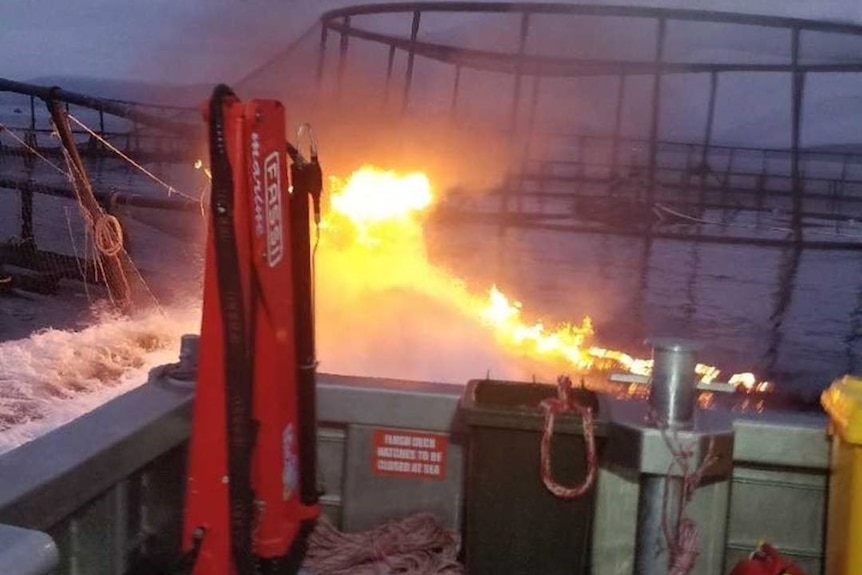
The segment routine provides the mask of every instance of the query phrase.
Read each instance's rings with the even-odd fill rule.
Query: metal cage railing
[[[862,26],[712,11],[546,3],[417,2],[354,6],[329,12],[321,18],[315,75],[320,101],[344,103],[357,86],[374,95],[383,114],[432,114],[448,116],[456,126],[475,129],[477,124],[511,143],[516,162],[500,192],[499,212],[537,216],[537,198],[543,198],[541,213],[566,211],[574,198],[606,204],[605,210],[665,207],[678,229],[670,235],[703,235],[704,224],[745,210],[754,221],[768,223],[750,238],[756,242],[778,229],[780,235],[764,240],[832,247],[855,247],[861,237],[851,233],[861,212],[862,150],[856,144],[854,95],[862,95]],[[598,228],[604,231],[658,231],[663,223],[614,226],[603,220]],[[595,225],[572,225],[570,229],[596,229]],[[485,88],[470,88],[480,77]]]

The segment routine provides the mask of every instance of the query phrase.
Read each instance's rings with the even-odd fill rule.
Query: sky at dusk
[[[0,77],[24,81],[42,77],[78,77],[134,80],[151,83],[193,84],[237,80],[251,69],[276,55],[304,33],[325,10],[369,1],[329,0],[31,0],[0,0]],[[862,2],[855,0],[622,0],[621,4],[647,6],[651,5],[773,14],[818,19],[862,22]]]

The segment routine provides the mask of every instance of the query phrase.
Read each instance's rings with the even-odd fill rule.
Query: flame
[[[422,173],[399,174],[365,165],[346,180],[330,178],[330,208],[322,222],[321,251],[323,267],[331,266],[330,275],[339,277],[339,290],[370,289],[380,292],[394,288],[406,288],[450,305],[488,330],[505,349],[527,358],[577,371],[622,369],[635,376],[650,377],[653,360],[634,357],[624,352],[595,346],[592,320],[587,316],[578,323],[565,323],[550,327],[541,321],[529,321],[524,318],[522,303],[509,299],[495,284],[486,290],[470,290],[465,282],[430,262],[426,256],[422,217],[436,200],[429,179]],[[752,373],[732,375],[729,383],[748,391],[764,391],[770,384],[759,383]],[[716,381],[721,372],[714,366],[699,363],[695,369],[702,383],[709,384]]]
[[[542,356],[561,356],[577,369],[589,369],[594,362],[585,346],[585,340],[593,334],[592,322],[587,316],[580,325],[564,324],[555,330],[547,330],[541,321],[528,324],[521,319],[521,303],[511,301],[495,286],[491,287],[487,303],[478,311],[481,319],[494,330],[498,338],[514,347]]]
[[[431,185],[427,177],[421,173],[412,173],[405,176],[399,176],[393,172],[379,170],[367,165],[354,173],[340,191],[331,197],[331,207],[334,212],[347,216],[360,233],[365,237],[373,226],[396,220],[408,220],[416,213],[430,206],[432,201]]]

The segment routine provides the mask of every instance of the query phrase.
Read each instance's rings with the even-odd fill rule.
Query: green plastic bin
[[[540,443],[545,415],[540,406],[542,400],[556,396],[558,390],[552,385],[486,380],[476,380],[468,383],[461,401],[460,414],[467,427],[468,441],[464,548],[467,571],[471,575],[579,575],[588,573],[596,485],[578,499],[566,500],[554,496],[542,482],[540,466]],[[567,486],[580,484],[586,476],[585,444],[580,417],[571,414],[557,416],[551,450],[553,478]],[[580,404],[593,406],[593,413],[597,414],[597,402],[594,393],[577,389],[572,391]],[[601,451],[606,435],[606,423],[595,417],[595,434],[597,453]]]

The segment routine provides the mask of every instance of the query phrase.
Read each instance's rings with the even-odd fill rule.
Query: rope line
[[[161,179],[150,171],[117,148],[112,144],[75,117],[73,114],[67,114],[70,119],[113,152],[118,155],[131,165],[146,175],[151,179],[166,189],[169,196],[175,194],[197,202],[200,198],[195,198],[178,190]]]
[[[63,150],[64,158],[70,170],[68,177],[74,191],[80,214],[88,225],[84,225],[85,239],[85,246],[90,248],[90,258],[94,263],[94,280],[98,283],[101,278],[107,285],[108,275],[103,258],[97,256],[101,252],[107,257],[115,257],[123,253],[130,262],[133,268],[137,268],[134,263],[124,249],[122,242],[122,227],[116,217],[106,213],[102,206],[97,206],[99,217],[94,222],[94,217],[84,204],[77,180],[71,172],[78,173],[80,181],[85,181],[87,177],[83,170],[83,166],[79,167],[64,145]],[[121,277],[126,293],[131,293],[131,287],[124,272]],[[107,289],[108,300],[114,305],[121,303],[116,301],[111,289]],[[119,238],[119,246],[113,238]]]
[[[0,133],[8,133],[9,135],[33,154],[42,160],[59,173],[68,177],[69,173],[65,170],[64,170],[59,166],[48,159],[35,148],[33,147],[9,128],[0,121]]]
[[[692,467],[697,439],[688,444],[683,444],[678,435],[677,429],[669,427],[653,410],[648,416],[648,421],[659,429],[663,440],[672,457],[667,471],[662,503],[662,528],[669,559],[669,568],[668,575],[688,575],[692,571],[699,553],[699,542],[700,534],[696,523],[685,515],[685,511],[702,479],[706,470],[718,461],[718,457],[715,453],[715,437],[710,437],[707,451],[699,465]],[[678,478],[682,483],[675,503],[675,511],[671,517],[671,478]],[[678,474],[674,475],[674,467],[678,468]],[[672,527],[671,519],[676,528]]]
[[[572,383],[569,377],[561,375],[558,379],[558,397],[547,399],[541,402],[541,406],[545,413],[545,417],[540,447],[540,468],[543,483],[550,492],[561,499],[574,499],[583,495],[591,488],[595,481],[597,469],[593,416],[591,408],[579,405],[571,392]],[[551,470],[551,441],[554,431],[555,415],[576,412],[581,418],[585,444],[587,469],[586,475],[581,484],[573,487],[567,487],[559,483],[553,478]]]
[[[123,232],[120,222],[116,217],[110,214],[103,213],[95,223],[94,227],[95,243],[98,250],[103,254],[107,256],[112,257],[117,255],[124,251]]]
[[[85,295],[88,301],[92,302],[92,298],[89,289],[89,284],[86,269],[78,252],[77,243],[75,240],[72,228],[71,220],[69,212],[72,206],[65,206],[64,209],[70,241],[77,266],[83,282]]]
[[[733,224],[700,218],[678,211],[661,204],[655,204],[655,209],[685,220],[695,223],[714,226],[759,231],[769,231],[785,233],[793,233],[793,228],[775,226],[765,227],[755,225]],[[827,236],[830,237],[842,237],[854,239],[862,239],[862,234],[852,234],[837,232],[828,232],[810,229],[805,232],[807,233]]]

